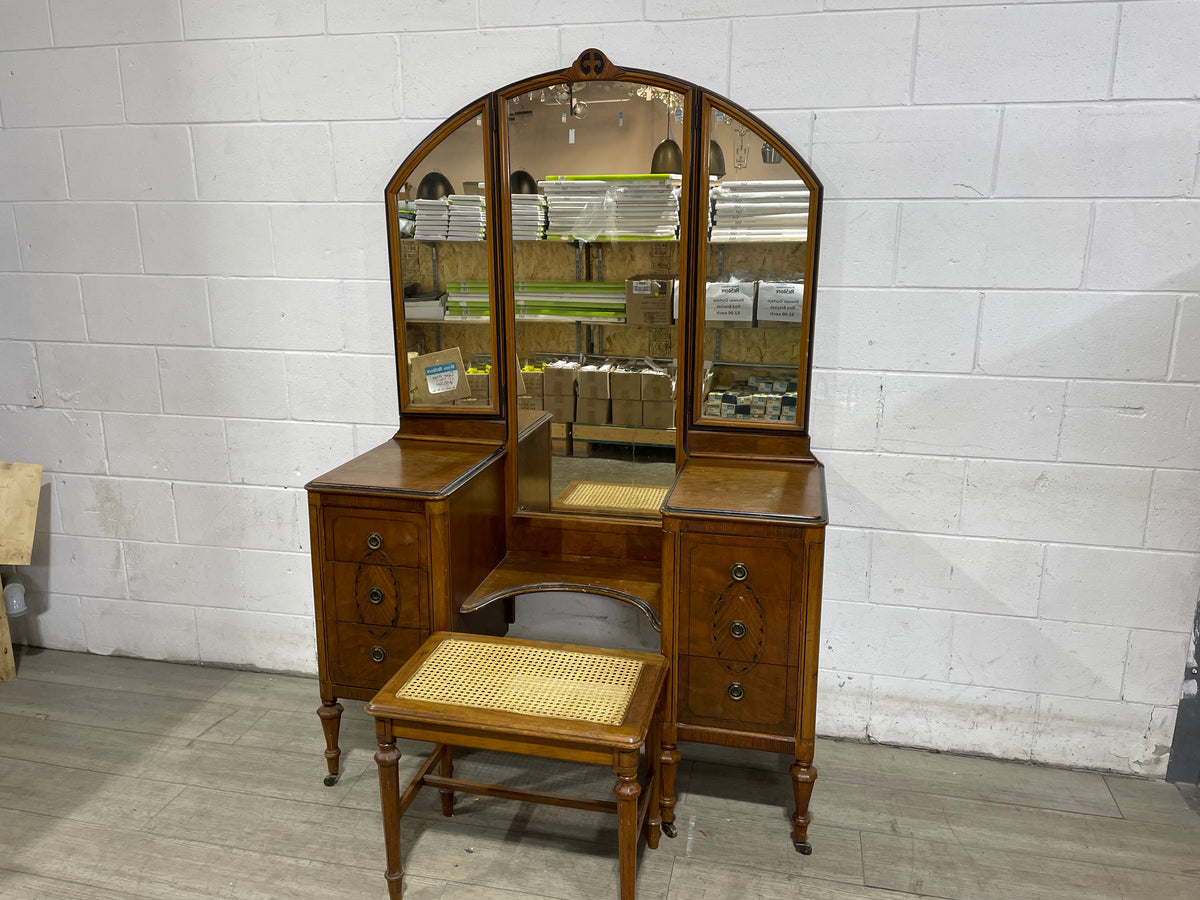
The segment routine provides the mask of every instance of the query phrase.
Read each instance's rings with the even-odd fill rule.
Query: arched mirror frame
[[[688,292],[694,300],[684,348],[694,355],[686,361],[693,376],[685,382],[691,392],[681,407],[687,410],[685,424],[687,452],[694,454],[744,452],[749,436],[755,437],[756,456],[789,458],[810,456],[808,427],[811,395],[811,376],[823,187],[809,165],[787,141],[762,120],[739,105],[706,89],[696,88],[698,137],[696,146],[707,147],[716,136],[713,132],[713,112],[719,112],[754,135],[752,145],[761,142],[778,153],[780,163],[789,167],[807,186],[809,197],[807,232],[803,246],[804,274],[800,341],[792,358],[797,381],[797,408],[794,423],[717,418],[703,414],[704,316],[703,288],[709,255],[716,241],[708,241],[702,220],[692,224],[701,232],[690,238],[697,249],[695,275]],[[707,204],[710,156],[706,152],[691,162],[697,168],[696,186],[703,193],[700,202]],[[800,242],[782,240],[775,242],[781,245]],[[726,160],[732,155],[727,147]]]
[[[385,189],[401,420],[400,433],[433,434],[502,440],[514,447],[517,424],[517,370],[507,362],[517,357],[510,314],[513,308],[512,253],[507,119],[498,113],[512,97],[556,85],[592,80],[640,82],[682,95],[684,118],[679,134],[683,160],[683,188],[680,198],[680,220],[687,228],[679,234],[681,295],[678,314],[680,384],[675,416],[677,468],[690,455],[747,455],[748,438],[754,440],[752,457],[787,459],[810,458],[808,427],[810,407],[812,345],[823,189],[819,180],[802,156],[770,126],[740,105],[695,84],[652,71],[616,67],[598,50],[585,50],[572,66],[512,83],[477,100],[449,118],[414,149],[397,170]],[[693,214],[699,205],[708,205],[709,153],[697,153],[694,148],[710,146],[713,110],[719,110],[773,148],[809,188],[810,199],[804,275],[802,339],[796,353],[799,398],[795,422],[740,421],[702,415],[703,322],[701,289],[710,246],[707,237],[708,214]],[[423,160],[453,131],[476,118],[481,119],[484,156],[489,257],[490,341],[494,348],[490,406],[470,408],[411,404],[404,346],[403,283],[397,201],[406,184],[412,183]]]
[[[656,72],[616,67],[597,49],[584,50],[571,68],[546,73],[508,85],[497,92],[496,109],[506,109],[509,101],[522,95],[558,85],[597,81],[634,84],[680,95],[683,118],[674,134],[681,146],[683,160],[679,215],[680,222],[689,222],[695,193],[692,183],[694,172],[687,162],[691,157],[691,143],[695,129],[694,85]],[[506,239],[501,242],[501,265],[506,273],[513,270],[513,244],[506,236],[511,235],[509,182],[510,160],[509,124],[506,116],[498,119],[498,163],[500,175],[496,180],[501,195],[498,204]],[[678,246],[680,279],[692,264],[693,245],[682,232],[674,241]],[[672,328],[676,330],[680,363],[684,357],[687,313],[681,310],[680,319]],[[522,511],[521,515],[550,521],[563,516],[578,518],[577,513]],[[506,303],[510,309],[514,302],[512,278],[505,276],[503,286]],[[517,359],[516,330],[511,335],[507,358]],[[676,469],[684,458],[682,442],[677,438],[675,448]],[[675,423],[676,434],[680,435],[681,414],[677,404]],[[515,375],[510,377],[510,393],[515,392]],[[646,160],[649,165],[652,147],[646,147]],[[515,420],[515,406],[508,414]]]
[[[495,190],[494,97],[488,95],[462,108],[427,136],[406,158],[385,187],[388,247],[401,433],[483,437],[503,441],[506,433],[502,418],[505,411],[505,367],[499,349],[503,347],[504,315],[497,294],[498,272],[492,235],[499,234],[495,213],[498,198]],[[487,345],[491,347],[490,402],[486,405],[467,407],[448,404],[416,404],[411,399],[406,345],[408,324],[404,314],[404,290],[405,278],[402,243],[410,239],[401,236],[399,205],[405,194],[414,193],[426,161],[449,136],[478,121],[482,160],[487,236],[484,240],[490,315],[486,325]]]

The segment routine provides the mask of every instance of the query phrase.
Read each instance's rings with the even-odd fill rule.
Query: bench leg
[[[453,778],[453,747],[444,744],[439,770],[442,777]],[[453,815],[454,793],[450,788],[439,788],[439,792],[442,812],[444,816],[449,817]]]
[[[385,876],[391,900],[401,900],[403,872],[400,838],[400,798],[398,772],[398,763],[401,755],[395,743],[390,720],[377,719],[377,739],[379,748],[374,757],[378,768],[387,865]]]
[[[635,900],[637,843],[638,837],[638,800],[641,790],[638,778],[640,751],[619,751],[615,754],[614,769],[618,777],[614,790],[617,800],[619,876],[620,884],[619,900]]]

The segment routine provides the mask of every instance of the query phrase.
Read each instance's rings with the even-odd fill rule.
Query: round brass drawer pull
[[[741,701],[745,696],[745,690],[742,684],[735,682],[730,684],[727,690],[727,693],[730,699],[734,701]]]
[[[376,663],[382,663],[386,658],[387,654],[385,649],[382,646],[376,645],[371,648],[370,655],[371,659]]]
[[[740,620],[735,620],[730,623],[728,630],[731,636],[736,639],[741,639],[745,637],[747,633],[747,628],[744,622]]]
[[[383,543],[382,536],[377,532],[371,532],[367,538],[367,544],[370,549],[377,550],[381,548]]]
[[[730,571],[731,577],[736,581],[745,581],[749,575],[748,567],[744,564],[739,562],[732,565]]]
[[[373,587],[369,590],[368,595],[369,601],[373,604],[380,604],[384,600],[384,592],[379,587]]]

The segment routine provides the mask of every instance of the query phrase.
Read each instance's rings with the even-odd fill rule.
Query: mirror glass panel
[[[395,297],[397,323],[403,322],[403,340],[398,342],[397,359],[407,374],[408,395],[401,408],[446,407],[495,409],[497,393],[492,364],[495,355],[486,214],[485,112],[482,104],[457,127],[447,133],[410,170],[410,174],[389,199],[399,240],[393,282],[402,286],[402,297]]]
[[[700,419],[748,422],[755,426],[796,428],[805,424],[811,303],[809,264],[810,186],[778,146],[729,110],[706,103],[705,114],[711,139],[724,149],[719,162],[711,158],[707,198],[708,236],[703,248],[704,283],[698,286],[697,310],[703,338],[698,375],[695,413]]]
[[[548,416],[549,454],[521,441],[519,506],[524,510],[655,518],[675,473],[675,376],[679,356],[676,297],[681,266],[679,230],[681,192],[686,189],[681,148],[687,124],[683,95],[647,84],[590,80],[508,95],[505,107],[513,229],[511,251],[519,400],[523,419],[531,421],[543,410]]]

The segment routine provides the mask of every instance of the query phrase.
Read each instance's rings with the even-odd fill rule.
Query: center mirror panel
[[[655,518],[676,470],[676,377],[680,352],[676,321],[681,264],[680,203],[687,186],[682,171],[688,119],[684,95],[661,87],[626,81],[590,81],[548,86],[507,96],[504,102],[512,225],[511,268],[519,409],[549,414],[549,471],[518,490],[518,507],[525,511]],[[519,442],[517,453],[533,453]]]

